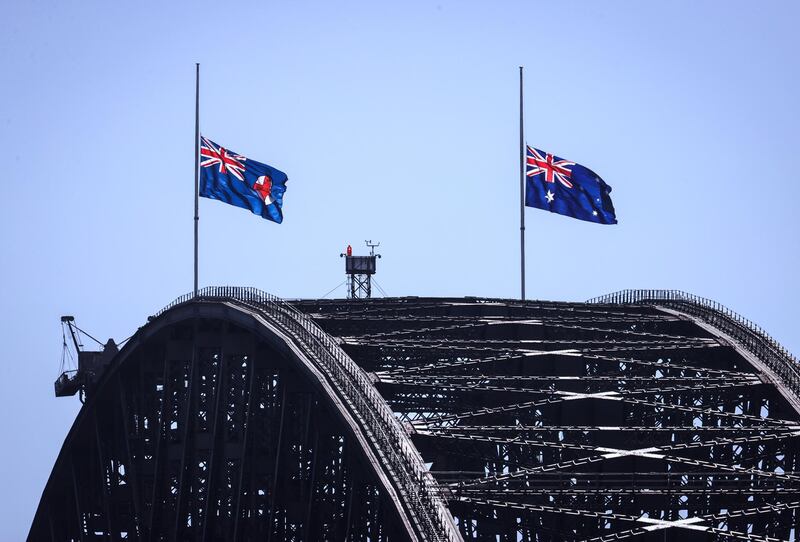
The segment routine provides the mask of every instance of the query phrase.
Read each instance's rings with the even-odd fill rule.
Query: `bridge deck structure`
[[[31,540],[435,540],[439,541],[796,540],[800,521],[800,372],[796,359],[754,324],[712,301],[674,291],[630,290],[579,303],[469,298],[401,298],[285,301],[251,288],[219,287],[180,298],[150,319],[115,357],[92,389],[62,448],[31,527]]]

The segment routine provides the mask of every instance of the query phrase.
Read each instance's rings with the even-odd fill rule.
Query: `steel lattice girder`
[[[340,382],[327,376],[319,362],[324,353],[299,334],[302,328],[288,307],[272,310],[242,303],[236,299],[188,302],[171,309],[140,330],[114,360],[111,369],[89,396],[66,440],[44,492],[28,538],[32,540],[344,540],[397,541],[448,539],[425,522],[439,496],[420,504],[420,492],[405,491],[398,469],[390,470],[392,449],[372,445],[379,429],[355,417],[359,410],[346,403],[354,397],[335,388]],[[417,453],[388,409],[387,414],[406,442],[406,449]]]
[[[643,303],[627,293],[611,304],[554,303],[475,299],[308,300],[292,304],[314,320],[266,294],[239,288],[211,288],[194,301],[186,297],[139,331],[92,393],[70,432],[45,490],[31,530],[31,540],[178,539],[217,540],[582,540],[794,540],[800,520],[800,424],[794,366],[779,365],[786,355],[714,306],[711,311],[683,298]]]
[[[677,309],[658,308],[652,304],[599,305],[472,299],[389,299],[364,302],[308,301],[297,303],[328,332],[340,338],[347,353],[372,376],[394,413],[406,423],[409,433],[440,485],[464,539],[493,540],[614,540],[632,538],[647,540],[794,540],[800,526],[800,417],[796,408],[796,395],[771,371],[724,333]]]

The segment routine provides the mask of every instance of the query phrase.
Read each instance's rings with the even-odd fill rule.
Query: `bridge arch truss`
[[[366,376],[310,318],[273,296],[249,288],[208,288],[198,298],[182,297],[150,320],[112,361],[111,368],[89,395],[66,440],[45,489],[30,532],[30,540],[389,540],[458,540],[458,534],[431,477],[403,429]]]
[[[463,298],[408,298],[283,301],[252,288],[207,288],[198,297],[184,296],[152,318],[117,356],[80,413],[57,460],[31,528],[32,540],[442,540],[520,541],[705,540],[797,540],[800,523],[800,379],[797,360],[757,326],[712,301],[674,291],[630,290],[579,303]]]

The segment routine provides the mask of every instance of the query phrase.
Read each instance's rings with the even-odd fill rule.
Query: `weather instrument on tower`
[[[358,299],[371,298],[372,289],[371,278],[376,272],[376,258],[380,258],[381,254],[375,254],[375,248],[381,245],[377,242],[373,243],[372,240],[366,240],[365,243],[370,249],[370,255],[366,256],[353,256],[351,244],[347,246],[346,253],[340,254],[340,257],[345,257],[345,267],[347,278],[348,298],[353,299]]]

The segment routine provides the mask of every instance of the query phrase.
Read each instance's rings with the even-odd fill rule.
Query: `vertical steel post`
[[[159,478],[162,466],[161,459],[161,452],[165,444],[163,443],[166,438],[166,434],[169,430],[170,422],[164,417],[171,412],[166,410],[167,401],[172,405],[171,391],[169,368],[169,358],[165,356],[164,363],[162,397],[160,408],[159,423],[156,427],[157,434],[156,439],[153,472],[153,479],[154,478],[148,529],[146,533],[148,542],[153,542],[158,535],[155,524],[158,508],[156,504],[159,498]],[[144,533],[140,533],[141,540],[145,540]]]
[[[126,469],[125,473],[127,481],[132,489],[132,495],[134,503],[134,526],[141,537],[142,531],[142,516],[140,506],[140,500],[139,477],[140,467],[135,464],[130,442],[130,428],[127,404],[127,394],[123,380],[117,372],[117,385],[120,391],[120,407],[119,412],[122,418],[122,426],[125,436],[124,440],[125,448]],[[137,366],[141,381],[141,362]],[[140,454],[135,455],[138,458]]]
[[[194,297],[198,296],[198,237],[199,215],[199,120],[199,63],[196,63],[196,106],[195,111],[196,115],[195,122],[195,139],[194,162],[194,170],[195,174],[194,179]]]
[[[190,426],[194,425],[194,413],[192,413],[195,378],[200,379],[195,374],[200,362],[198,352],[197,340],[198,332],[198,319],[193,319],[192,350],[188,372],[188,383],[186,390],[184,421],[182,431],[180,459],[180,469],[177,489],[175,515],[171,542],[178,542],[181,528],[186,525],[186,518],[181,515],[187,492],[186,472],[188,468],[189,441],[194,438],[194,433],[190,431]]]
[[[85,542],[86,538],[83,515],[81,508],[80,497],[78,486],[78,479],[75,472],[75,459],[73,455],[69,460],[71,472],[73,489],[73,496],[75,500],[77,517],[78,521],[79,537],[79,542]]]
[[[245,418],[243,429],[242,446],[239,474],[236,496],[235,516],[232,542],[238,542],[239,536],[239,522],[242,514],[241,507],[242,488],[244,481],[244,475],[247,464],[248,454],[248,436],[251,423],[252,399],[254,391],[254,382],[256,378],[255,365],[255,352],[252,358],[248,358],[248,366],[249,376],[247,402]]]
[[[206,482],[205,501],[205,509],[202,514],[203,520],[202,542],[208,541],[210,525],[219,512],[214,501],[214,493],[216,489],[214,482],[216,475],[215,470],[223,470],[216,465],[219,461],[220,448],[225,444],[220,445],[219,440],[220,410],[221,396],[223,392],[223,382],[226,376],[226,371],[224,371],[226,346],[228,346],[227,335],[223,341],[219,354],[215,390],[213,420],[211,443],[211,451],[208,463],[208,474]]]
[[[519,66],[519,78],[520,120],[519,124],[520,140],[520,246],[521,254],[520,258],[521,274],[521,300],[526,300],[525,289],[525,226],[524,222],[525,188],[525,149],[523,119],[523,67]]]
[[[286,410],[286,405],[288,398],[288,379],[284,377],[282,381],[283,386],[281,411],[274,469],[272,490],[270,497],[269,521],[267,527],[267,542],[271,541],[275,523],[275,513],[277,497],[278,482],[280,475],[280,462],[283,449],[282,445],[284,438]]]
[[[102,445],[103,440],[100,435],[99,422],[99,409],[94,409],[93,421],[95,432],[97,452],[97,456],[100,469],[101,493],[101,497],[103,512],[106,518],[108,533],[108,539],[112,541],[117,541],[116,531],[111,513],[110,502],[111,498],[109,484],[107,483],[105,455],[104,456]]]

